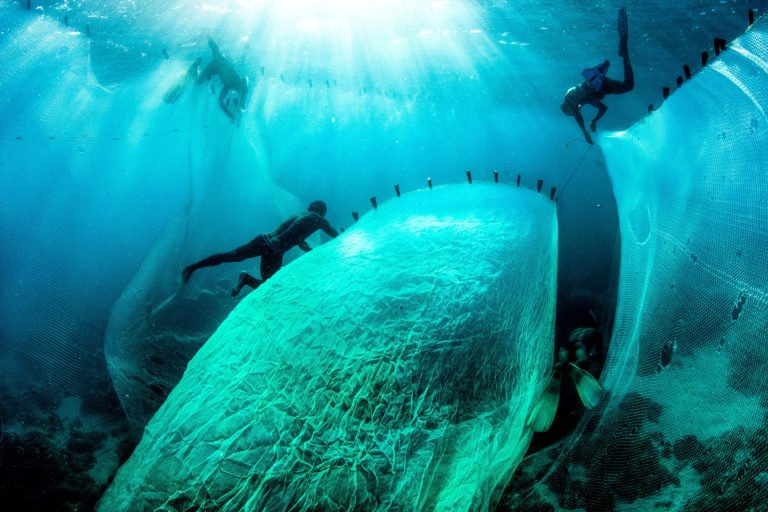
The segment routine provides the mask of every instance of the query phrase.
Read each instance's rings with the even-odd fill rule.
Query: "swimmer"
[[[307,211],[293,216],[282,223],[272,232],[259,235],[250,242],[231,251],[212,255],[184,268],[181,275],[183,284],[188,282],[194,272],[201,268],[213,266],[229,262],[238,262],[250,258],[261,257],[260,267],[261,279],[257,279],[246,272],[241,272],[235,286],[231,292],[231,296],[237,296],[245,285],[255,289],[277,272],[282,266],[283,254],[296,245],[307,253],[311,250],[305,239],[318,230],[322,230],[335,239],[339,234],[324,217],[327,211],[327,207],[323,201],[314,201],[309,206]]]
[[[248,91],[248,81],[246,77],[240,77],[236,70],[232,61],[222,54],[216,42],[209,35],[208,42],[212,56],[211,60],[197,77],[196,84],[201,84],[217,75],[223,85],[218,97],[218,105],[231,120],[236,121],[236,114],[244,110]],[[230,104],[234,107],[230,111]]]
[[[598,109],[598,113],[590,123],[590,130],[595,133],[597,129],[597,123],[604,115],[608,108],[602,101],[608,94],[621,94],[631,91],[634,87],[634,76],[628,53],[628,21],[626,8],[620,8],[618,18],[618,29],[620,37],[619,56],[623,59],[624,75],[624,81],[617,81],[606,76],[611,63],[607,60],[597,66],[582,71],[582,75],[585,79],[582,83],[569,89],[566,93],[561,109],[566,115],[575,117],[577,123],[581,129],[588,143],[593,145],[593,141],[587,129],[581,111],[582,106],[588,104]]]

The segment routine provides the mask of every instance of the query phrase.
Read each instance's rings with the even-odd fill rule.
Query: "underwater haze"
[[[101,510],[542,510],[761,510],[768,488],[767,304],[766,154],[768,42],[762,1],[404,1],[21,1],[0,1],[0,497],[22,510],[94,510],[102,496]],[[259,276],[258,258],[199,270],[183,285],[183,267],[267,233],[317,199],[325,202],[336,240],[319,231],[306,239],[313,251],[288,250],[283,267],[261,288],[229,294],[241,270]],[[601,333],[605,350],[592,369],[605,391],[598,406],[585,412],[578,387],[566,378],[551,431],[533,434],[528,418],[551,376],[557,348],[587,319]],[[616,14],[625,5],[629,14],[629,52],[636,82],[633,91],[604,98],[608,108],[589,145],[574,119],[560,111],[566,91],[584,80],[581,71],[610,60],[609,77],[621,79]],[[225,75],[195,80],[216,55],[215,45],[228,61],[243,91],[227,92]],[[587,126],[597,110],[583,107]]]

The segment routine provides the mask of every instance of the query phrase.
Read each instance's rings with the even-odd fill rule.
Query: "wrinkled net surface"
[[[139,270],[116,302],[111,312],[105,338],[105,354],[110,374],[122,406],[134,428],[140,429],[145,425],[180,378],[187,363],[238,302],[228,294],[239,270],[259,264],[250,261],[197,272],[189,284],[181,287],[180,272],[183,267],[212,253],[228,251],[247,242],[259,233],[269,231],[278,223],[279,215],[305,208],[293,197],[272,183],[258,135],[239,134],[212,106],[206,107],[193,96],[193,112],[190,116],[186,145],[187,177],[178,186],[189,190],[189,199],[151,247]],[[260,213],[260,209],[268,207],[270,213]]]
[[[765,110],[768,98],[768,22],[762,18],[717,60],[669,98],[662,108],[625,132],[601,140],[619,206],[622,243],[621,279],[617,317],[603,382],[611,394],[601,410],[583,420],[576,436],[569,442],[545,478],[534,486],[534,491],[508,503],[512,508],[602,511],[615,510],[766,510],[765,500],[768,495],[768,339],[768,301],[766,281],[768,274],[768,202],[765,191],[768,187],[768,117]],[[526,471],[533,474],[537,463],[532,458]]]
[[[498,499],[500,487],[508,480],[528,446],[527,415],[551,371],[557,260],[557,228],[554,204],[534,192],[501,185],[474,184],[414,192],[386,202],[365,216],[344,234],[289,264],[241,303],[191,361],[184,376],[146,428],[143,439],[102,500],[100,510],[340,510],[475,510],[487,508]]]

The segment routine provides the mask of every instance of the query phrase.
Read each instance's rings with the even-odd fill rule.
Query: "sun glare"
[[[439,22],[462,17],[468,13],[469,7],[462,1],[376,0],[285,0],[278,2],[263,0],[250,1],[246,0],[232,0],[236,10],[241,10],[244,14],[255,16],[270,12],[274,21],[293,23],[305,23],[313,21],[330,28],[339,23],[371,28],[391,28],[402,24],[411,25],[415,22],[425,23],[431,20]]]
[[[233,18],[239,23],[252,26],[267,26],[285,31],[298,30],[331,35],[338,30],[351,30],[373,36],[382,32],[388,34],[426,30],[439,31],[460,26],[471,28],[472,21],[477,19],[475,8],[463,0],[282,0],[278,2],[270,0],[231,0],[227,2],[194,2],[195,10],[201,14],[207,22],[218,16]]]
[[[475,76],[478,60],[493,54],[497,46],[486,30],[486,22],[475,3],[465,0],[234,0],[215,2],[209,0],[180,0],[181,8],[163,17],[162,29],[177,32],[179,41],[195,40],[195,46],[205,48],[205,39],[199,34],[211,34],[225,52],[246,69],[260,69],[260,83],[290,84],[310,88],[337,85],[354,93],[388,90],[409,91],[417,84],[437,75],[455,77],[459,80]]]

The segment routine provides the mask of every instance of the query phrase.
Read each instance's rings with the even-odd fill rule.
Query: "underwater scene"
[[[0,0],[0,498],[6,511],[687,511],[768,511],[768,22],[766,1],[264,0]]]

